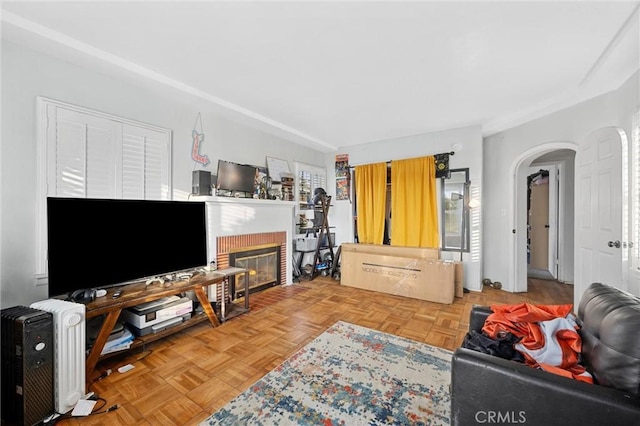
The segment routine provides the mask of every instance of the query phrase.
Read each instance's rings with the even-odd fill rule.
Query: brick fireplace
[[[192,201],[205,201],[207,213],[207,243],[208,261],[215,260],[218,268],[224,268],[230,266],[230,254],[243,248],[275,244],[280,247],[279,261],[280,265],[280,281],[282,285],[293,283],[292,271],[293,267],[291,259],[294,224],[294,202],[277,200],[245,199],[241,198],[210,196],[193,196]],[[208,295],[211,300],[220,301],[221,285],[211,285],[208,289]]]
[[[217,266],[221,269],[231,266],[241,266],[250,268],[250,294],[262,290],[271,286],[286,283],[287,275],[287,232],[267,232],[241,235],[219,236],[216,239],[217,252],[216,259]],[[273,263],[267,257],[273,256],[277,264],[273,268]],[[235,259],[243,259],[241,265],[237,263]]]

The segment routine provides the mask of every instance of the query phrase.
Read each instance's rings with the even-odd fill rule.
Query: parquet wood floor
[[[251,311],[214,328],[205,322],[148,345],[141,351],[103,360],[97,367],[98,374],[110,368],[114,372],[104,379],[93,382],[89,388],[106,401],[104,409],[119,404],[119,409],[107,413],[59,420],[59,425],[196,425],[312,340],[337,321],[341,320],[452,350],[459,347],[467,330],[469,313],[473,305],[510,304],[525,302],[537,304],[564,304],[573,302],[573,286],[545,280],[529,279],[529,291],[525,293],[511,293],[486,287],[480,292],[467,293],[450,305],[445,305],[346,287],[329,278],[319,277],[312,281],[306,281],[289,286],[275,287],[251,296],[250,301]],[[115,371],[118,367],[130,363],[134,365],[135,369],[122,374]]]

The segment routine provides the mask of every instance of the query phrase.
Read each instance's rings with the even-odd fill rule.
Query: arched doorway
[[[561,183],[558,195],[558,221],[557,226],[558,242],[558,258],[559,262],[557,274],[560,281],[573,281],[574,258],[573,253],[574,248],[573,239],[574,206],[573,195],[575,168],[575,154],[578,148],[576,143],[563,141],[543,144],[535,147],[523,153],[515,159],[512,165],[512,171],[513,181],[511,182],[513,198],[513,245],[510,256],[510,284],[505,290],[515,292],[527,292],[527,275],[528,255],[527,250],[528,236],[527,229],[528,199],[529,195],[527,181],[532,165],[554,164],[560,174]]]

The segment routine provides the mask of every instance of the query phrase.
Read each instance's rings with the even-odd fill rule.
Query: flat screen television
[[[174,272],[191,270],[207,265],[206,209],[205,202],[75,198],[48,197],[47,202],[48,273],[48,297],[68,295],[79,289],[107,288]]]
[[[256,167],[254,166],[220,160],[218,161],[217,178],[217,185],[218,189],[229,191],[234,191],[250,193],[254,193],[256,186]]]

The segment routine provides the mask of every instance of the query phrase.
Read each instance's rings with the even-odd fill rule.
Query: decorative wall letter
[[[205,136],[202,128],[201,115],[199,112],[192,132],[193,143],[192,147],[191,156],[194,161],[199,163],[206,167],[210,162],[209,157],[200,153],[201,146]],[[200,132],[197,131],[197,126],[199,122],[200,126]]]

